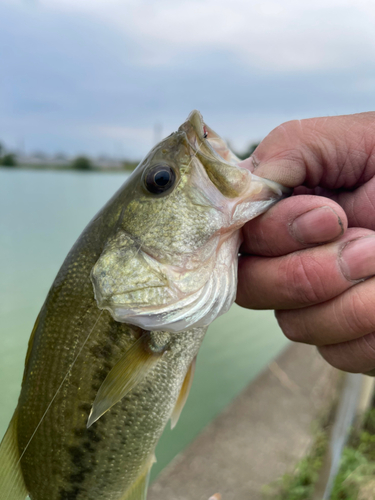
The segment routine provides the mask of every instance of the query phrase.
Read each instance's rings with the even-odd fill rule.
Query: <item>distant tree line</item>
[[[255,143],[252,143],[247,147],[245,151],[241,152],[235,152],[236,156],[242,160],[246,159],[247,158],[252,155],[255,150],[259,144],[259,142]]]
[[[4,148],[0,142],[0,165],[2,166],[9,167],[13,167],[17,165],[16,156],[12,153],[7,153],[6,155]]]
[[[70,165],[72,169],[86,171],[90,170],[97,169],[91,160],[85,156],[78,156],[72,161]],[[139,162],[129,161],[123,161],[122,163],[122,167],[125,171],[126,170],[132,171],[137,166]]]
[[[90,159],[84,156],[78,156],[73,160],[71,164],[71,168],[78,170],[83,170],[87,171],[88,170],[92,170],[93,166],[93,165]]]
[[[100,170],[105,168],[95,165],[91,159],[85,156],[81,155],[72,160],[71,163],[67,162],[66,166],[61,168],[69,168],[82,171]],[[14,167],[18,165],[16,154],[12,153],[6,152],[4,147],[0,142],[0,166],[9,167]],[[260,143],[252,143],[242,152],[234,151],[237,156],[241,159],[246,159],[253,153],[259,144]],[[139,162],[126,160],[122,162],[122,168],[125,170],[133,171]],[[44,168],[54,168],[53,164],[47,166]]]
[[[106,170],[112,167],[104,167],[96,164],[89,158],[82,155],[78,156],[71,161],[69,161],[65,155],[59,154],[57,160],[66,160],[66,163],[57,165],[52,162],[48,163],[48,157],[42,152],[34,153],[34,158],[40,158],[42,161],[40,165],[36,165],[37,168],[56,169],[69,169],[85,171],[98,170]],[[15,153],[7,152],[4,147],[0,142],[0,166],[8,167],[25,166],[17,161],[17,157]],[[125,170],[132,171],[137,166],[139,162],[126,160],[122,162],[122,168]]]

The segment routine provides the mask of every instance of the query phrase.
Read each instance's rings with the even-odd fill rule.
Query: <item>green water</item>
[[[127,174],[120,174],[29,171],[0,169],[0,415],[0,438],[4,433],[17,402],[28,339],[34,322],[54,277],[67,253],[85,225],[125,180]],[[176,428],[172,431],[166,430],[157,448],[157,463],[153,468],[153,477],[180,451],[248,384],[287,343],[277,325],[272,312],[247,311],[234,305],[229,313],[215,321],[209,330],[198,357],[196,375],[189,399]]]

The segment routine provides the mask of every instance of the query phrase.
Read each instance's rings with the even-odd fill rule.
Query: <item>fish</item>
[[[18,404],[0,447],[0,496],[2,500],[22,500],[28,495],[37,500],[146,500],[150,469],[155,461],[155,447],[169,419],[173,428],[177,423],[191,388],[197,355],[209,324],[230,308],[236,296],[238,251],[241,241],[241,228],[246,222],[262,213],[287,194],[287,190],[275,182],[258,177],[238,166],[239,160],[230,150],[224,140],[207,125],[198,111],[193,111],[177,130],[154,147],[115,194],[89,223],[63,262],[37,318],[29,341],[21,390]]]

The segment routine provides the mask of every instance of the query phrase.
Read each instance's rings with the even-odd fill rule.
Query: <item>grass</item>
[[[361,429],[353,429],[347,445],[343,452],[339,471],[329,500],[375,500],[375,407],[366,414]],[[317,422],[313,445],[308,455],[299,461],[294,474],[285,474],[280,480],[265,491],[265,496],[270,500],[311,500],[328,445],[328,429],[330,417]]]
[[[278,492],[273,496],[273,500],[305,500],[310,499],[314,491],[314,488],[319,476],[319,472],[321,468],[326,450],[328,441],[326,432],[322,431],[316,435],[314,444],[308,456],[304,457],[298,464],[294,474],[286,474],[282,477]]]
[[[308,454],[299,461],[293,473],[284,475],[277,481],[268,487],[264,492],[265,497],[270,500],[309,500],[314,492],[315,485],[319,477],[319,473],[321,469],[328,445],[328,430],[332,420],[333,410],[332,410],[313,424],[313,443]]]
[[[340,469],[335,482],[331,497],[331,500],[370,500],[375,499],[375,407],[366,414],[363,426],[361,430],[353,430],[348,445],[344,450],[341,461]]]

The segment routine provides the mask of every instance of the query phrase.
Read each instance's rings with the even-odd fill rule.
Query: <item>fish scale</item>
[[[179,129],[152,149],[126,182],[87,226],[67,256],[53,283],[31,334],[19,402],[0,448],[0,500],[24,500],[27,494],[34,500],[145,500],[149,473],[153,462],[156,444],[169,418],[174,426],[186,401],[194,374],[195,359],[208,326],[216,317],[228,310],[235,297],[237,273],[236,265],[241,238],[239,230],[246,221],[261,213],[286,194],[281,186],[255,176],[236,165],[238,161],[217,134],[204,124],[200,112],[194,111]]]
[[[92,427],[87,429],[86,424],[96,392],[112,367],[135,340],[135,334],[129,326],[116,322],[105,312],[87,344],[29,446],[21,462],[25,483],[31,493],[37,491],[35,498],[42,500],[52,499],[71,500],[102,498],[107,499],[116,498],[116,492],[124,492],[136,478],[149,454],[156,444],[173,408],[184,374],[199,348],[206,329],[196,329],[192,332],[177,334],[173,347],[142,383],[116,406],[110,410]],[[26,396],[20,401],[19,410],[21,416],[18,428],[19,445],[22,451],[30,438],[30,430],[36,427],[46,407],[37,398],[39,388],[37,384],[34,390],[24,390]],[[61,377],[56,377],[57,373],[64,373],[63,369],[45,373],[45,358],[39,351],[37,359],[42,361],[32,365],[32,370],[38,378],[38,370],[42,371],[49,388],[42,387],[48,398],[52,397],[61,382]],[[70,355],[62,366],[69,366],[72,356]],[[48,356],[50,350],[49,341],[45,347]],[[34,456],[43,457],[43,461],[35,461]],[[55,352],[64,353],[64,349],[59,349]],[[41,465],[44,471],[40,475]]]

